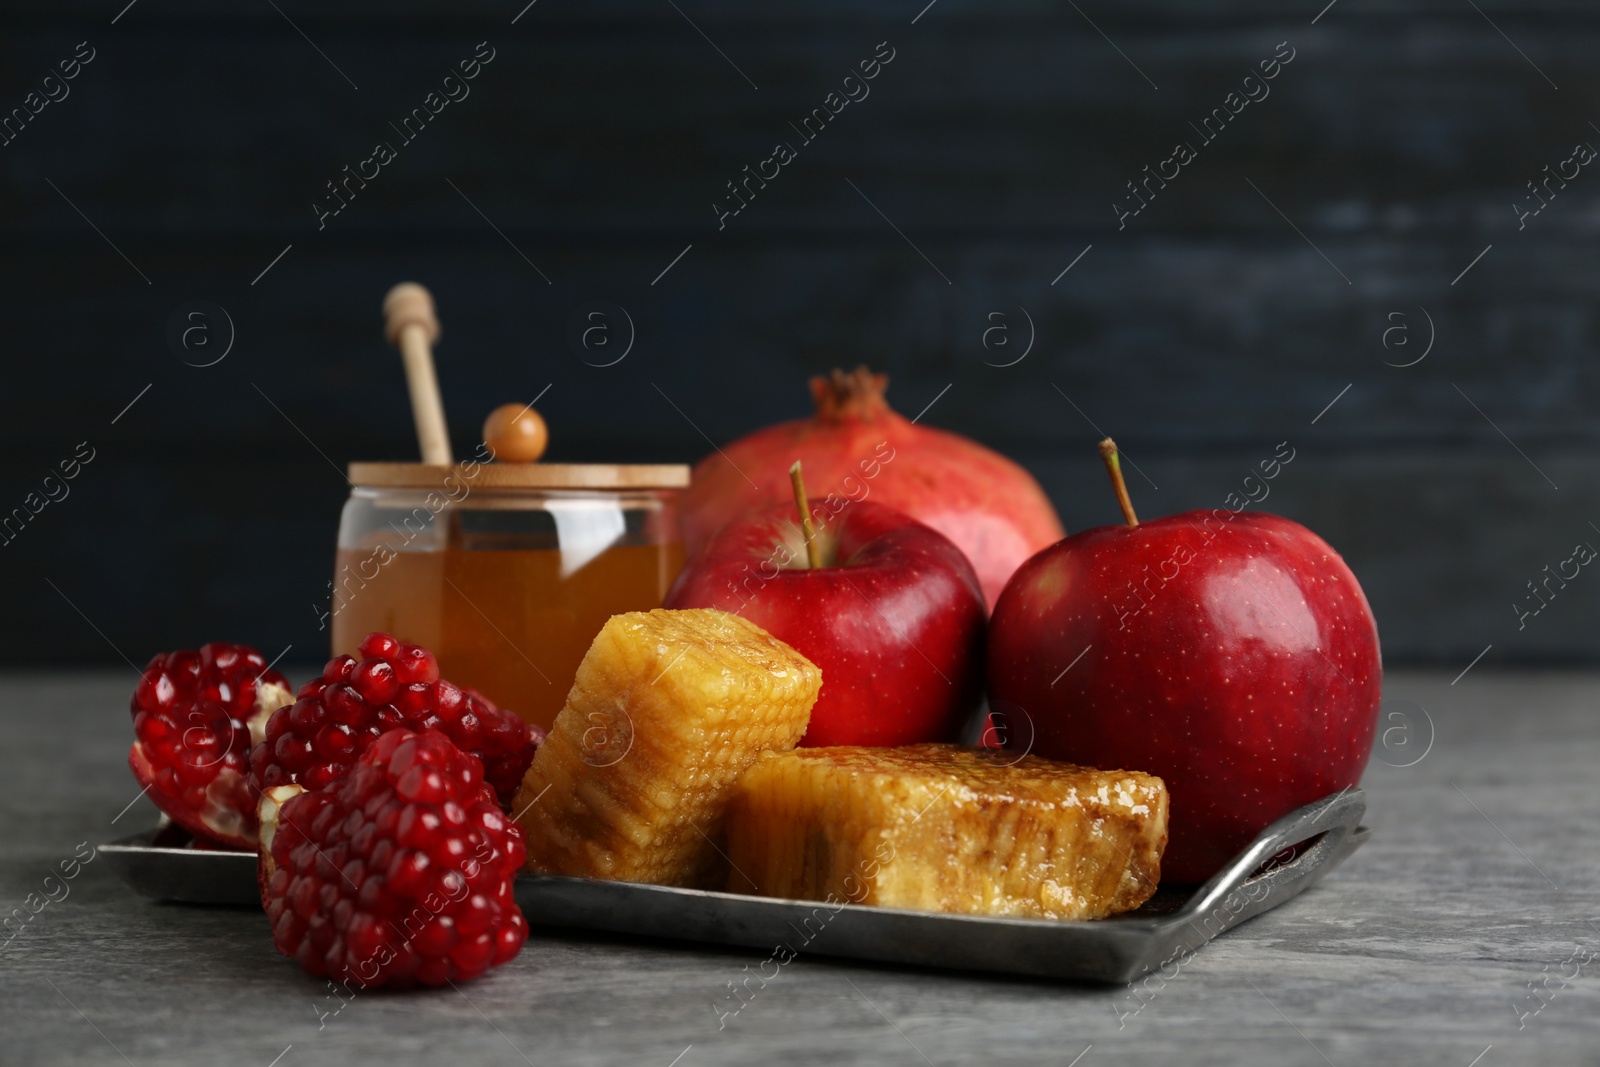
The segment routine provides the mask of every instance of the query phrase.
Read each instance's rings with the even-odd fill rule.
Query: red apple
[[[1032,739],[1034,754],[1098,767],[1140,770],[1162,776],[1171,794],[1170,840],[1162,862],[1164,879],[1181,883],[1206,880],[1271,822],[1292,810],[1358,783],[1372,748],[1380,699],[1381,661],[1376,626],[1364,593],[1341,557],[1315,533],[1278,515],[1218,508],[1137,523],[1109,441],[1102,445],[1128,523],[1082,531],[1038,553],[1020,567],[1001,594],[992,617],[988,657],[989,703],[1011,732]]]
[[[812,514],[823,520],[814,537],[820,565],[812,566],[793,505],[770,507],[725,525],[679,575],[664,604],[667,608],[714,607],[741,615],[797,649],[822,669],[822,687],[802,745],[895,745],[954,739],[981,698],[986,604],[974,570],[962,552],[944,535],[898,511],[872,502],[849,502],[836,497],[817,505]]]

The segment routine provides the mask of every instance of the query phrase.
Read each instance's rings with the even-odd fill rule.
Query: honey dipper
[[[425,287],[412,281],[395,285],[387,294],[383,304],[386,339],[400,351],[403,360],[422,462],[429,465],[448,466],[453,462],[448,433],[431,348],[441,335],[432,296]]]

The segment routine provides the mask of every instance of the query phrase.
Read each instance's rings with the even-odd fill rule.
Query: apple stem
[[[809,567],[815,569],[823,566],[821,546],[817,543],[813,521],[803,480],[801,462],[797,459],[789,470],[790,478],[797,508],[799,512]]]
[[[1108,437],[1099,443],[1099,453],[1106,468],[1127,526],[1135,528],[1139,525],[1123,475],[1121,471],[1117,447],[1112,439]]]

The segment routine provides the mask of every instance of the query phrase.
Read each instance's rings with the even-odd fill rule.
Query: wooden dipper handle
[[[440,391],[435,371],[431,348],[441,334],[431,295],[423,285],[411,282],[395,285],[386,295],[383,306],[386,338],[402,355],[422,461],[430,465],[449,465],[453,462]]]

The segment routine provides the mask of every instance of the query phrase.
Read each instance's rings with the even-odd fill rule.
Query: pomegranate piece
[[[360,659],[345,655],[330,660],[320,677],[302,687],[295,702],[270,716],[262,742],[250,754],[250,784],[256,792],[294,783],[317,791],[344,778],[375,739],[393,729],[436,730],[483,762],[484,776],[507,810],[544,734],[512,713],[500,709],[480,693],[442,680],[433,653],[383,633],[371,633],[360,643]]]
[[[160,810],[195,837],[254,851],[257,841],[256,798],[247,781],[247,757],[253,741],[262,737],[270,714],[293,701],[286,678],[269,668],[260,652],[243,645],[208,643],[200,649],[157,654],[146,667],[130,702],[136,739],[128,756],[131,770]]]
[[[356,983],[359,987],[433,985],[474,978],[516,956],[527,937],[527,924],[513,897],[513,880],[527,858],[521,828],[504,815],[476,757],[458,748],[441,733],[391,730],[370,745],[347,778],[327,788],[310,792],[299,786],[275,786],[262,797],[259,871],[264,905],[276,946],[311,974]]]

